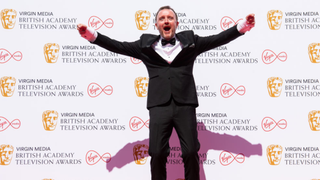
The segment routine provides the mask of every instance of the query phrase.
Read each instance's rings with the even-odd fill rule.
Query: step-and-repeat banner
[[[146,100],[149,77],[145,67],[140,60],[105,50],[81,38],[76,29],[77,23],[82,23],[114,39],[121,41],[135,41],[144,33],[158,34],[155,25],[155,14],[160,6],[169,5],[176,10],[180,23],[177,31],[190,30],[201,36],[217,34],[233,26],[250,13],[254,13],[256,18],[256,27],[241,37],[227,44],[199,55],[195,62],[194,73],[200,105],[197,109],[198,130],[201,147],[199,152],[200,160],[200,174],[202,180],[218,179],[223,180],[240,179],[253,180],[320,180],[320,102],[320,19],[319,2],[314,0],[296,1],[275,0],[261,1],[247,0],[211,1],[174,1],[152,2],[144,0],[132,1],[69,1],[12,0],[1,2],[0,50],[0,180],[30,179],[35,180],[139,180],[150,179],[150,159],[148,152],[149,115],[146,106]],[[183,165],[178,137],[174,132],[170,141],[171,150],[167,164],[168,180],[184,180]]]

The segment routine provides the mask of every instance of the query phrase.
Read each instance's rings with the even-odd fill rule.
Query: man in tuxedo
[[[185,170],[185,180],[199,180],[199,160],[198,151],[200,147],[197,130],[196,113],[195,109],[198,105],[198,101],[193,74],[193,67],[194,61],[198,55],[204,52],[227,43],[242,35],[253,27],[255,22],[253,14],[248,15],[244,21],[233,27],[216,35],[202,37],[195,35],[193,31],[184,31],[179,33],[175,33],[179,23],[177,15],[173,9],[167,5],[159,9],[156,15],[156,27],[161,35],[142,34],[139,40],[132,42],[120,42],[103,35],[84,25],[78,24],[78,30],[82,37],[110,51],[140,59],[146,65],[149,75],[149,82],[147,102],[147,108],[149,111],[150,120],[149,129],[149,154],[151,157],[151,174],[152,180],[166,180],[166,167],[167,157],[170,153],[169,140],[174,127],[179,137]]]

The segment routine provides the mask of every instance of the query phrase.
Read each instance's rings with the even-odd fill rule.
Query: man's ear
[[[157,23],[155,23],[155,27],[157,28],[158,31]]]

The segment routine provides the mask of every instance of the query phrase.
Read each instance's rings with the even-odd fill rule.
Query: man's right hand
[[[97,32],[92,28],[85,26],[87,25],[82,24],[78,24],[77,27],[77,29],[80,35],[84,38],[91,42],[95,41],[95,40],[97,37]]]
[[[80,35],[85,34],[87,29],[87,26],[83,24],[78,24],[77,27],[78,32],[79,30]]]

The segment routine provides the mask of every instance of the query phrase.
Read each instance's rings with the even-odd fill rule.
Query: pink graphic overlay
[[[245,156],[241,153],[240,153],[235,156],[231,153],[227,151],[224,151],[220,153],[219,159],[220,163],[224,166],[227,166],[231,164],[234,160],[238,162],[239,163],[243,163],[245,160]]]
[[[282,52],[277,55],[271,50],[267,49],[263,51],[262,56],[262,60],[265,64],[269,64],[273,63],[276,59],[278,59],[283,62],[285,62],[287,60],[287,56],[286,52]]]
[[[228,28],[232,27],[237,24],[238,24],[239,21],[243,19],[240,19],[236,21],[235,21],[231,18],[227,16],[225,16],[221,19],[220,23],[221,29],[224,30],[228,29]]]
[[[131,57],[130,58],[131,62],[134,64],[140,64],[142,61],[138,59]]]
[[[144,127],[142,126],[147,126],[145,127],[149,128],[149,120],[148,120],[145,122],[140,118],[136,116],[135,116],[131,118],[129,122],[129,126],[132,131],[138,131]]]
[[[110,18],[109,18],[104,21],[102,21],[99,17],[95,16],[91,16],[88,21],[88,26],[94,28],[96,30],[100,29],[103,25],[104,26],[108,28],[112,28],[114,24],[113,20]]]
[[[93,150],[89,150],[91,151],[88,151],[85,158],[88,165],[95,165],[97,163],[101,160],[106,163],[109,163],[111,160],[111,154],[109,153],[105,153],[101,156],[95,151]]]
[[[18,51],[13,54],[12,54],[8,51],[5,49],[1,48],[0,51],[0,64],[6,63],[7,62],[12,58],[17,61],[21,61],[23,56],[22,57],[22,53],[19,51]]]
[[[198,134],[198,138],[201,145],[198,154],[204,154],[209,152],[209,150],[216,150],[220,152],[222,150],[230,152],[234,154],[242,153],[246,158],[252,157],[254,155],[262,156],[262,144],[253,144],[248,141],[240,136],[236,135],[230,135],[226,133],[221,134],[212,132],[210,130],[206,130],[204,122],[199,122],[201,123],[197,123]],[[138,140],[133,142],[129,142],[117,151],[113,157],[112,155],[112,161],[107,164],[107,171],[110,173],[116,172],[121,169],[129,168],[130,163],[134,163],[134,159],[132,156],[133,149],[136,145],[140,144],[144,144],[149,146],[149,138],[142,140]],[[167,163],[167,180],[175,180],[179,177],[184,177],[184,167],[183,163]],[[170,147],[180,147],[180,142],[177,134],[174,128],[171,137],[169,141]],[[206,175],[204,169],[209,164],[203,163],[199,163],[200,171],[200,179],[205,180]],[[181,154],[181,150],[169,152],[176,156],[171,156],[168,158],[173,159],[180,158]],[[206,156],[199,156],[199,162],[204,162],[206,161],[210,163],[210,158]],[[219,163],[217,158],[214,164]],[[242,165],[237,163],[234,165]]]
[[[262,127],[265,132],[269,132],[273,130],[277,126],[281,129],[285,129],[287,126],[287,121],[284,119],[282,119],[277,122],[273,119],[270,117],[266,117],[262,119],[261,125]]]
[[[235,93],[236,93],[241,96],[243,96],[244,95],[246,91],[245,87],[241,85],[242,86],[237,87],[236,89],[231,85],[227,83],[225,83],[221,86],[220,91],[221,95],[225,98],[229,98],[230,97]]]
[[[113,87],[110,85],[108,85],[103,88],[98,84],[96,83],[93,83],[89,84],[89,85],[87,89],[88,95],[93,98],[99,96],[102,92],[106,94],[107,95],[111,95],[113,92]]]
[[[0,117],[0,132],[4,131],[5,130],[10,126],[15,129],[19,129],[21,125],[21,121],[19,119],[15,119],[11,122],[5,118],[4,117]]]

